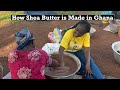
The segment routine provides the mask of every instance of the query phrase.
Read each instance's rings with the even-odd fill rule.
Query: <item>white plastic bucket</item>
[[[112,46],[113,54],[116,61],[116,62],[120,64],[120,53],[116,52],[119,51],[120,51],[120,41],[117,41],[113,43]]]

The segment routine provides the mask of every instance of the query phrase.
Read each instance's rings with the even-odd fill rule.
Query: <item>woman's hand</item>
[[[84,50],[86,61],[86,66],[85,64],[86,71],[85,73],[87,74],[84,74],[89,76],[93,74],[90,66],[90,48],[84,48]]]
[[[60,66],[63,67],[64,65],[64,59],[63,61],[64,57],[63,59],[64,55],[64,52],[65,48],[61,46],[60,45],[59,54],[59,58]]]
[[[89,63],[86,63],[85,67],[86,69],[86,75],[90,76],[91,75],[93,74]]]
[[[49,66],[54,67],[60,66],[60,64],[57,60],[53,59],[52,60],[52,64]]]

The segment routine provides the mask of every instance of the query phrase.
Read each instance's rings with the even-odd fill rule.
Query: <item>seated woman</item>
[[[59,65],[59,63],[54,61],[48,56],[46,52],[40,49],[35,48],[33,33],[28,30],[22,30],[18,32],[15,35],[16,38],[16,42],[18,45],[16,49],[9,53],[8,58],[8,64],[10,71],[12,80],[13,79],[43,79],[47,78],[45,76],[45,67],[48,66],[55,64],[55,65]]]
[[[64,52],[68,52],[73,54],[78,57],[81,63],[80,74],[84,76],[85,76],[86,79],[104,79],[104,78],[101,72],[97,66],[94,62],[92,58],[90,56],[90,30],[91,26],[89,22],[85,20],[82,20],[80,21],[66,32],[64,35],[60,44],[59,54],[61,59],[60,64],[60,66],[64,66],[64,61],[63,63],[64,57],[63,51]]]

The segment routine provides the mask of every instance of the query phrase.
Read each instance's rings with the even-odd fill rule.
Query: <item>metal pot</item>
[[[74,59],[73,60],[74,60],[77,66],[77,69],[73,73],[65,76],[49,76],[51,79],[63,79],[73,75],[78,72],[81,66],[81,63],[80,60],[76,56],[70,53],[64,52],[64,55],[66,55]],[[58,53],[54,53],[54,54],[58,54]],[[48,75],[47,76],[48,76]]]

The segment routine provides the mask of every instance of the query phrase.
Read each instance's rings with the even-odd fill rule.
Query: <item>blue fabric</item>
[[[101,72],[97,66],[94,62],[92,58],[90,58],[90,65],[93,75],[84,77],[87,79],[104,79],[104,78]],[[81,66],[80,71],[81,75],[85,76],[85,72],[86,72],[85,68],[86,62],[84,53],[84,49],[82,49],[76,52],[69,52],[71,53],[78,57],[81,63]]]
[[[35,39],[34,38],[32,32],[28,31],[30,30],[24,29],[20,31],[15,34],[16,42],[18,44],[17,49],[19,50],[23,48],[28,44],[29,40]]]

